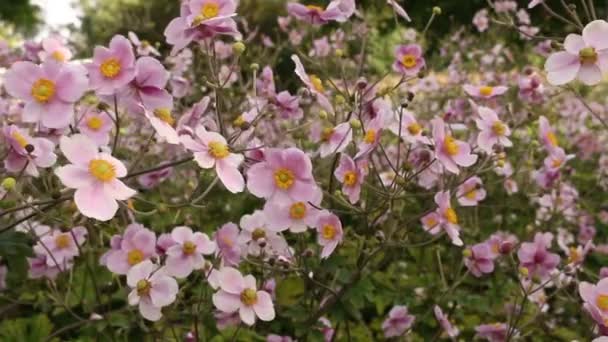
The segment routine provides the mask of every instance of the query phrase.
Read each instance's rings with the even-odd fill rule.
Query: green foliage
[[[7,342],[38,342],[47,340],[51,333],[53,328],[53,325],[46,315],[41,314],[28,318],[21,318],[13,320],[6,320],[0,323],[0,340]],[[59,339],[55,338],[50,340],[50,342],[59,341]]]
[[[7,0],[3,1],[0,1],[0,27],[3,21],[12,25],[16,30],[25,34],[31,35],[35,32],[39,25],[41,20],[40,17],[40,8],[36,5],[32,4],[29,0]],[[1,33],[0,37],[2,37]]]

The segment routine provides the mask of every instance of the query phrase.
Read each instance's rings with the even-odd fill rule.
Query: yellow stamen
[[[407,127],[408,132],[412,135],[417,135],[421,132],[422,128],[418,123],[414,122]]]
[[[313,11],[322,12],[323,10],[323,8],[319,6],[315,5],[309,5],[305,6],[310,10]]]
[[[248,288],[243,291],[240,295],[240,299],[242,303],[248,306],[251,306],[257,303],[257,293],[255,289]]]
[[[98,180],[103,182],[107,182],[111,181],[116,178],[116,173],[115,166],[109,162],[105,160],[101,159],[94,159],[89,162],[89,170],[90,174],[94,176]]]
[[[497,121],[493,123],[492,128],[493,133],[498,136],[502,136],[504,135],[506,131],[506,127],[502,122],[498,121]]]
[[[13,131],[11,135],[14,140],[23,148],[24,148],[29,144],[27,140],[23,135],[16,131]]]
[[[325,142],[329,141],[331,138],[334,132],[334,128],[329,127],[325,127],[327,128],[324,128],[321,134],[321,140]]]
[[[444,140],[443,146],[446,153],[451,156],[457,155],[459,152],[459,147],[455,140],[452,136],[448,135],[447,135]]]
[[[52,99],[55,94],[56,90],[56,86],[54,82],[48,79],[41,78],[34,83],[31,90],[32,95],[37,101],[41,103],[45,103]]]
[[[444,214],[445,217],[448,222],[454,224],[458,224],[458,217],[454,209],[450,208],[447,208]]]
[[[409,69],[413,68],[417,66],[417,57],[411,54],[407,54],[402,57],[401,63],[405,68]]]
[[[489,86],[483,86],[479,88],[479,92],[482,96],[486,96],[487,97],[492,95],[493,93],[493,87]]]
[[[182,248],[182,252],[187,255],[191,255],[195,253],[197,247],[196,246],[193,242],[189,241],[187,241],[183,243]]]
[[[58,235],[55,239],[55,244],[58,249],[64,249],[69,247],[71,243],[72,239],[72,237],[66,233],[65,233]]]
[[[100,66],[100,71],[102,75],[106,78],[108,78],[112,79],[116,77],[117,77],[121,70],[121,65],[118,59],[114,58],[109,58],[105,60],[104,60]]]
[[[204,19],[209,19],[218,16],[219,12],[219,5],[215,2],[209,2],[205,4],[202,6],[200,14]]]
[[[368,144],[371,144],[375,142],[377,133],[376,130],[372,129],[368,129],[366,133],[364,138],[364,142]]]
[[[475,188],[474,188],[470,190],[465,194],[466,199],[475,200],[476,198],[477,192]]]
[[[604,311],[608,311],[608,295],[606,295],[602,294],[598,296],[596,300],[596,303],[599,308]]]
[[[104,122],[103,121],[99,116],[93,116],[89,118],[86,123],[87,127],[92,130],[95,131],[99,130],[103,125]]]
[[[596,51],[593,47],[588,47],[581,49],[579,52],[579,60],[581,64],[586,64],[588,65],[597,63],[598,59],[598,55]]]
[[[149,295],[151,288],[151,284],[148,280],[142,279],[137,282],[136,287],[137,292],[140,297]]]
[[[311,82],[314,89],[318,92],[323,93],[325,89],[324,88],[322,80],[317,76],[315,75],[311,75],[309,76],[310,82]]]
[[[208,144],[209,152],[209,154],[216,159],[222,159],[228,156],[230,153],[228,146],[221,142],[213,141]]]
[[[546,137],[547,140],[551,146],[558,146],[558,141],[556,135],[552,132],[547,132]]]
[[[344,183],[345,185],[350,187],[354,186],[357,182],[358,178],[357,173],[353,171],[347,171],[344,176]]]
[[[63,62],[66,61],[66,57],[62,52],[58,51],[54,51],[51,55],[52,58],[59,62]]]
[[[336,229],[333,225],[329,224],[327,224],[322,227],[321,232],[322,237],[326,240],[333,240],[335,237],[337,233]]]
[[[288,169],[284,168],[278,168],[274,173],[274,178],[276,186],[282,189],[288,189],[292,187],[295,181],[295,177],[292,171]]]
[[[298,220],[303,219],[306,215],[307,210],[306,205],[302,202],[297,202],[293,204],[292,204],[290,208],[290,218]]]
[[[430,217],[426,219],[426,226],[430,229],[434,227],[438,224],[438,222],[434,217]]]
[[[166,108],[159,108],[154,110],[154,114],[157,118],[171,126],[175,125],[175,120],[172,116],[170,109]]]
[[[264,229],[260,228],[256,228],[252,233],[252,240],[256,241],[258,240],[266,237],[266,233]]]
[[[144,257],[144,256],[143,252],[138,249],[132,249],[134,250],[129,251],[127,255],[127,261],[130,266],[133,266],[143,261]]]

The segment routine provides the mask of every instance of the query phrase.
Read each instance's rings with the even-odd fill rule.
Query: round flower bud
[[[101,102],[97,104],[97,109],[100,111],[106,111],[110,109],[110,107],[107,103]]]
[[[232,45],[233,53],[238,56],[240,56],[246,49],[246,48],[245,44],[241,41],[237,41]]]
[[[250,69],[253,71],[255,71],[259,70],[260,67],[259,64],[255,63],[253,63],[250,65]]]
[[[529,271],[528,269],[524,267],[520,267],[519,270],[519,272],[522,276],[527,277],[529,275]]]
[[[434,15],[441,15],[442,13],[442,9],[440,7],[436,6],[435,5],[432,9]]]
[[[464,257],[468,258],[472,257],[473,254],[471,249],[467,248],[468,249],[464,249],[462,253]]]
[[[323,119],[324,120],[328,118],[328,113],[324,110],[320,110],[319,113],[319,118]]]
[[[361,120],[354,118],[349,121],[350,126],[354,129],[360,129],[362,126]]]
[[[338,95],[335,96],[335,100],[336,104],[341,105],[345,103],[346,101],[346,100],[343,96],[338,94]]]
[[[8,177],[4,179],[1,184],[2,188],[3,188],[8,191],[13,190],[16,185],[16,181],[15,179],[11,177]]]
[[[336,49],[335,52],[335,56],[339,58],[342,58],[344,55],[344,51],[341,49]]]

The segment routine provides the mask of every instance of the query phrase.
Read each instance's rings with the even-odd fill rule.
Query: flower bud
[[[335,100],[336,104],[341,105],[345,103],[346,101],[346,100],[343,96],[338,94],[338,95],[335,96]]]
[[[522,267],[520,267],[519,270],[520,275],[525,276],[523,277],[528,277],[529,273],[529,272],[528,268]]]
[[[354,129],[360,129],[362,126],[361,120],[354,118],[349,121],[350,126]]]
[[[255,63],[253,63],[250,65],[250,69],[253,71],[255,71],[259,70],[260,67],[259,64]]]
[[[471,249],[468,248],[463,250],[462,254],[465,258],[469,258],[472,257],[473,254]]]
[[[504,255],[511,253],[511,250],[512,252],[514,246],[512,242],[510,241],[505,241],[501,243],[499,247],[499,252]]]
[[[319,113],[319,118],[324,119],[322,120],[326,120],[328,117],[328,113],[324,110],[320,110]]]
[[[246,48],[245,44],[241,41],[236,41],[232,46],[233,53],[238,56],[242,55]]]
[[[344,51],[341,49],[336,49],[335,52],[335,56],[339,58],[345,57],[344,56]]]
[[[61,197],[61,193],[58,191],[56,191],[51,194],[51,198],[55,200],[59,199]]]
[[[107,111],[110,107],[107,103],[101,102],[97,104],[97,109],[100,111]]]
[[[8,191],[13,190],[16,185],[16,181],[15,179],[11,177],[8,177],[4,179],[1,184],[2,188]]]
[[[442,13],[442,9],[438,6],[434,6],[432,9],[433,14],[436,15],[441,15]]]

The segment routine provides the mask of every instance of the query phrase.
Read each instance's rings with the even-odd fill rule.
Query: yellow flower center
[[[506,127],[502,122],[498,121],[497,121],[493,123],[492,128],[493,133],[498,136],[502,136],[504,135],[506,131]]]
[[[209,152],[209,154],[213,157],[217,159],[222,159],[228,156],[230,153],[228,146],[221,142],[213,141],[208,144]]]
[[[413,68],[417,66],[417,57],[411,54],[407,54],[403,56],[401,62],[404,67],[408,69],[409,69]]]
[[[144,256],[143,252],[138,249],[134,249],[130,251],[129,251],[127,255],[127,261],[130,266],[136,265],[137,264],[143,261]]]
[[[14,140],[23,148],[24,148],[28,145],[28,141],[27,140],[23,135],[16,131],[13,131],[11,135]]]
[[[310,75],[309,78],[312,84],[314,89],[318,92],[322,93],[324,92],[324,88],[322,80],[317,76],[315,75]]]
[[[477,192],[475,188],[474,188],[470,190],[465,194],[466,199],[475,200]]]
[[[371,144],[375,142],[377,133],[374,129],[368,129],[366,133],[364,138],[364,142],[368,144]]]
[[[292,171],[286,168],[278,168],[274,173],[274,178],[276,186],[282,189],[287,189],[291,188],[291,187],[295,181],[295,177]]]
[[[183,243],[182,248],[182,252],[187,255],[191,255],[195,253],[197,247],[196,246],[193,242],[189,241],[187,241]]]
[[[448,222],[454,224],[458,224],[458,217],[454,209],[450,208],[447,208],[444,214],[445,217]]]
[[[597,297],[596,303],[599,308],[604,311],[608,311],[608,295],[607,295],[602,294]]]
[[[115,166],[109,162],[105,160],[99,159],[94,159],[89,162],[89,170],[90,174],[94,176],[98,180],[104,182],[108,182],[116,178],[116,173]]]
[[[137,292],[140,297],[149,295],[151,288],[151,284],[148,280],[144,279],[142,279],[137,282],[136,287]]]
[[[434,227],[438,224],[438,222],[434,217],[430,217],[426,219],[426,226],[430,229]]]
[[[34,83],[31,90],[32,95],[37,101],[41,103],[45,103],[49,101],[54,95],[56,90],[56,86],[54,82],[48,79],[41,78]]]
[[[355,185],[357,183],[358,177],[355,171],[349,171],[345,173],[344,178],[344,184],[347,186],[351,187]]]
[[[299,220],[304,218],[306,214],[307,210],[306,205],[302,202],[297,202],[291,205],[289,213],[290,213],[290,217],[293,219]]]
[[[500,250],[500,247],[498,243],[494,243],[491,245],[491,249],[493,253],[498,254]]]
[[[253,230],[252,235],[252,239],[255,241],[266,237],[266,233],[264,229],[260,228],[257,228]]]
[[[205,4],[202,7],[200,14],[204,19],[209,19],[218,16],[219,12],[219,5],[215,2],[209,2]]]
[[[175,120],[172,116],[171,111],[167,108],[159,108],[154,110],[154,114],[157,118],[171,126],[173,126],[175,122]]]
[[[556,136],[553,132],[549,132],[546,134],[546,138],[551,146],[556,146],[558,145],[558,141]]]
[[[483,96],[491,96],[493,92],[493,87],[489,86],[482,86],[481,88],[480,86],[479,93]]]
[[[595,64],[598,60],[598,55],[596,51],[593,47],[588,47],[581,49],[579,52],[579,60],[581,64]]]
[[[59,62],[64,62],[66,59],[66,57],[62,52],[58,51],[54,51],[51,55],[52,58]]]
[[[329,127],[325,127],[327,128],[324,128],[321,134],[321,139],[326,142],[330,140],[334,132],[334,128]]]
[[[558,168],[562,165],[563,161],[560,159],[553,159],[551,163],[552,167],[554,168]]]
[[[98,116],[93,116],[89,118],[86,123],[87,127],[92,130],[95,131],[99,130],[103,125],[103,120]]]
[[[408,132],[412,135],[417,135],[421,132],[422,128],[418,123],[414,122],[407,127]]]
[[[444,140],[443,146],[446,153],[451,156],[457,155],[459,152],[459,147],[455,140],[452,136],[448,135],[447,135]]]
[[[242,115],[239,115],[235,120],[234,118],[233,125],[237,127],[241,127],[246,122]]]
[[[336,235],[336,229],[333,225],[329,224],[327,224],[323,226],[321,232],[323,238],[327,240],[333,240]]]
[[[305,6],[310,10],[313,11],[322,12],[323,10],[323,8],[319,6],[315,5],[309,5]]]
[[[241,302],[247,306],[251,306],[257,303],[257,293],[255,289],[248,288],[241,292],[240,297]]]
[[[223,244],[230,248],[231,247],[235,244],[234,243],[230,238],[226,236],[222,236],[220,239]]]
[[[100,66],[100,71],[103,76],[110,79],[115,78],[119,74],[121,70],[121,66],[119,60],[115,58],[109,58],[105,60],[104,60]]]
[[[71,236],[66,233],[65,233],[58,235],[55,239],[55,244],[58,249],[64,249],[69,247],[72,239]]]
[[[569,250],[568,263],[573,263],[578,262],[582,260],[582,257],[577,248],[573,247],[570,247]]]

